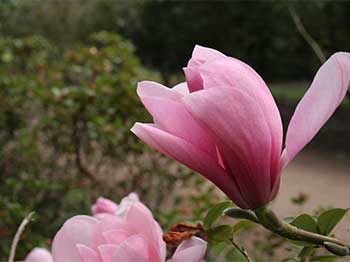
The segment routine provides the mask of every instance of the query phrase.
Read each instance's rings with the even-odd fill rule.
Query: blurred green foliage
[[[336,51],[349,50],[350,40],[349,24],[350,10],[350,2],[344,1],[227,1],[145,1],[138,0],[128,1],[92,0],[61,1],[57,0],[47,1],[43,0],[29,1],[7,0],[0,4],[0,32],[4,35],[12,35],[21,36],[31,34],[40,34],[64,46],[71,45],[78,41],[86,41],[91,33],[102,30],[115,31],[134,42],[137,53],[141,58],[143,63],[160,71],[166,82],[173,73],[178,73],[185,64],[195,44],[199,44],[217,49],[248,62],[268,80],[302,80],[311,78],[320,64],[310,47],[298,32],[289,13],[288,5],[293,5],[306,29],[321,47],[327,56]]]
[[[159,74],[143,67],[135,54],[133,45],[116,34],[101,32],[91,35],[85,44],[77,44],[72,47],[63,49],[54,45],[42,37],[36,36],[21,38],[3,37],[0,41],[0,195],[0,257],[5,258],[9,250],[10,242],[18,225],[26,214],[33,209],[37,212],[37,220],[28,227],[19,247],[18,258],[23,258],[25,253],[36,245],[48,245],[54,234],[67,218],[76,214],[89,214],[89,208],[99,195],[109,197],[117,202],[129,192],[134,191],[140,194],[141,199],[153,210],[165,229],[180,217],[191,219],[200,217],[207,206],[215,201],[213,187],[203,186],[204,180],[159,154],[151,152],[149,148],[137,139],[129,130],[136,121],[151,121],[150,117],[141,104],[136,94],[137,81],[141,79],[161,80]],[[180,207],[184,202],[190,200],[194,204],[182,212]],[[187,192],[177,191],[183,184],[187,185]]]

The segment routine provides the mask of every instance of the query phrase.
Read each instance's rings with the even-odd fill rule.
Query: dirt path
[[[310,213],[321,206],[326,207],[330,206],[335,207],[346,208],[350,208],[350,159],[340,159],[335,157],[335,155],[323,155],[312,152],[304,152],[296,159],[292,163],[283,173],[282,182],[278,197],[271,206],[282,216],[292,216],[303,212]],[[337,235],[350,242],[350,225],[348,216],[338,228],[336,231]],[[303,207],[299,207],[291,203],[291,198],[297,196],[300,192],[307,193],[310,197]]]

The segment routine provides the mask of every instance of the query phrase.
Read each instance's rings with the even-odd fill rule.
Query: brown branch
[[[231,244],[244,256],[247,262],[253,262],[253,261],[249,256],[248,254],[242,246],[242,248],[238,246],[238,244],[233,240],[235,239],[231,238],[229,239]]]
[[[10,254],[9,257],[8,262],[14,262],[17,246],[21,236],[23,233],[27,225],[32,219],[35,213],[36,212],[31,212],[24,218],[17,230],[12,242],[10,250]]]
[[[326,61],[326,57],[320,46],[307,31],[304,26],[302,22],[300,17],[293,6],[289,3],[288,6],[289,13],[298,31],[304,39],[309,45],[312,49],[322,64]]]
[[[79,111],[74,118],[73,116],[73,130],[72,139],[74,147],[75,161],[78,168],[81,173],[87,177],[87,178],[96,183],[96,182],[99,183],[99,180],[97,178],[96,174],[90,171],[85,165],[82,158],[81,151],[82,144],[81,141],[81,137],[85,125],[84,122],[77,116],[81,113]]]

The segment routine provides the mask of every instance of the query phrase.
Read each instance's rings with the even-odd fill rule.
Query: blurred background
[[[335,51],[350,51],[350,1],[238,1],[216,2],[187,1],[47,0],[1,0],[0,5],[0,260],[7,257],[10,244],[17,227],[27,213],[33,210],[37,212],[36,219],[25,232],[16,256],[22,259],[33,246],[49,246],[53,235],[67,218],[76,214],[89,213],[91,205],[99,195],[118,201],[129,192],[134,191],[149,206],[164,229],[177,221],[202,219],[209,206],[223,199],[224,195],[198,175],[155,152],[138,140],[129,130],[135,121],[150,122],[151,118],[141,104],[136,94],[136,83],[141,80],[154,80],[171,86],[184,80],[181,68],[186,65],[195,44],[214,48],[249,63],[268,83],[281,111],[285,129],[297,103],[307,89],[322,60]],[[345,101],[336,113],[301,155],[284,174],[280,195],[273,205],[283,216],[294,215],[301,210],[311,211],[330,206],[347,207],[350,182],[350,133],[349,104]],[[274,248],[283,244],[279,238],[274,247],[266,245],[265,241],[255,242],[256,257],[266,256],[272,261],[279,253]]]

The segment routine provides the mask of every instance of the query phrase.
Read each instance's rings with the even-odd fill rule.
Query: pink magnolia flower
[[[99,197],[96,202],[96,203],[92,205],[91,209],[91,213],[94,215],[101,214],[109,213],[111,214],[115,213],[118,207],[118,205],[114,202],[109,199],[101,197]]]
[[[92,205],[91,209],[91,213],[96,217],[100,217],[104,215],[105,214],[114,214],[122,216],[129,208],[129,207],[134,204],[132,203],[139,202],[139,198],[137,194],[132,192],[128,196],[123,198],[118,206],[116,203],[109,199],[101,197],[98,198],[95,204]]]
[[[154,119],[154,123],[150,124],[136,123],[131,130],[141,139],[152,147],[203,175],[214,183],[241,208],[255,209],[264,205],[273,200],[279,189],[281,171],[316,134],[342,101],[349,87],[350,71],[350,53],[340,52],[333,55],[318,71],[308,91],[298,105],[290,122],[286,136],[285,148],[282,154],[282,142],[283,138],[281,116],[270,91],[261,77],[248,65],[243,62],[212,49],[196,46],[185,70],[186,82],[169,88],[155,82],[145,81],[139,83],[137,90],[139,97]]]
[[[25,261],[26,262],[52,262],[52,256],[50,252],[47,249],[43,248],[36,247],[26,256]]]
[[[76,216],[66,221],[53,240],[52,251],[53,258],[55,262],[112,262],[116,261],[131,262],[164,262],[166,259],[166,245],[162,238],[162,231],[160,227],[153,217],[150,211],[140,201],[135,201],[126,205],[127,207],[121,215],[105,213],[103,217],[80,216]],[[206,242],[193,236],[192,238],[181,243],[178,247],[171,261],[176,262],[184,261],[199,262],[204,256],[206,248]]]

